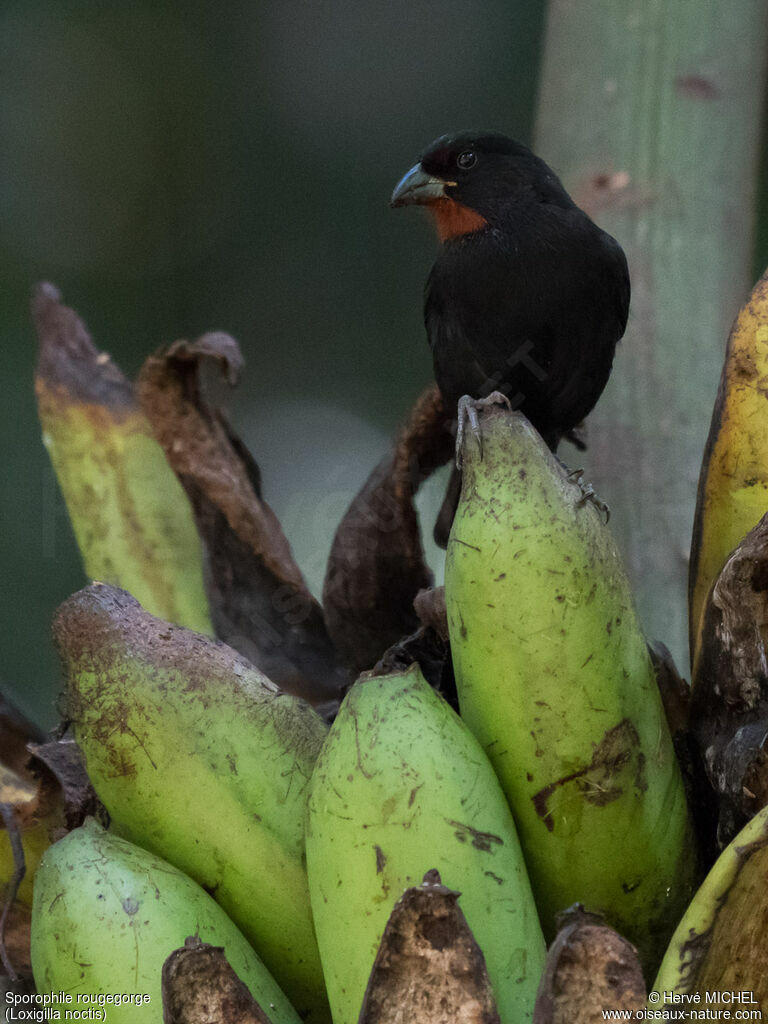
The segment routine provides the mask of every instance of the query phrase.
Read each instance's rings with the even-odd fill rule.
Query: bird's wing
[[[490,351],[474,344],[475,329],[468,329],[465,317],[456,314],[456,305],[446,301],[443,293],[446,283],[442,278],[436,264],[429,276],[425,290],[424,320],[429,343],[432,352],[436,379],[446,402],[454,405],[463,394],[478,396],[488,393],[498,387],[494,382],[494,361]]]
[[[557,287],[551,289],[550,300],[554,313],[550,322],[555,325],[553,338],[549,347],[552,357],[548,370],[552,388],[552,396],[564,418],[577,422],[588,414],[602,391],[610,373],[614,351],[626,328],[630,297],[630,284],[626,258],[620,245],[609,235],[600,229],[581,211],[575,208],[551,210],[553,218],[561,223],[562,236],[569,239],[574,248],[578,248],[580,235],[589,247],[590,260],[563,264],[571,273],[559,276]]]

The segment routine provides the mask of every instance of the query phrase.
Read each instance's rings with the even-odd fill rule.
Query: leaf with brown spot
[[[139,376],[138,387],[142,407],[190,500],[206,555],[206,583],[216,634],[249,659],[280,687],[315,704],[335,699],[348,677],[339,665],[324,624],[322,610],[309,591],[274,512],[262,497],[259,468],[222,413],[205,398],[201,375],[205,363],[214,363],[233,387],[244,364],[236,341],[224,333],[209,333],[192,342],[180,340],[146,361]]]
[[[133,387],[106,353],[97,350],[81,318],[62,303],[58,290],[51,284],[38,284],[33,295],[32,313],[40,344],[35,385],[43,437],[63,495],[88,577],[126,588],[155,615],[203,632],[212,632],[203,582],[201,548],[189,505],[135,399]]]
[[[690,717],[690,725],[701,764],[699,780],[703,787],[702,800],[712,806],[718,819],[718,844],[725,845],[752,814],[768,803],[768,752],[765,742],[768,731],[768,517],[767,513],[729,556],[710,591],[704,608],[697,659],[694,665]]]
[[[641,965],[635,947],[605,923],[599,916],[585,912],[579,903],[562,915],[557,935],[550,948],[538,992],[534,1011],[533,1024],[597,1024],[605,1019],[605,1011],[636,1011],[645,1008],[646,992]]]
[[[419,486],[432,472],[451,458],[454,449],[451,422],[436,388],[430,388],[419,397],[391,453],[378,464],[352,502],[335,534],[327,567],[323,593],[323,604],[329,632],[347,666],[355,673],[372,668],[387,649],[417,629],[420,623],[412,604],[419,591],[432,585],[432,575],[425,562],[418,519],[414,499]]]
[[[272,1019],[267,1015],[235,972],[226,958],[224,949],[207,944],[194,937],[188,937],[184,946],[172,952],[163,964],[162,979],[163,1024],[271,1024]]]
[[[408,889],[396,904],[388,921],[373,966],[359,1018],[358,1024],[400,1024],[417,1021],[421,1024],[499,1024],[500,1020],[488,977],[484,957],[458,904],[460,894],[442,885],[439,872],[428,871],[421,885]]]

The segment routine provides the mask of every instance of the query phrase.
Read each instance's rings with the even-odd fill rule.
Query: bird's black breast
[[[438,385],[447,403],[454,404],[464,393],[480,398],[495,390],[503,391],[553,446],[564,432],[578,424],[593,407],[608,380],[616,344],[624,332],[629,304],[629,282],[626,261],[620,246],[577,208],[539,206],[511,211],[507,221],[444,243],[428,280],[425,301],[425,320]]]

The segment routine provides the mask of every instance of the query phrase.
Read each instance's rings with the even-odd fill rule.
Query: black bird
[[[392,206],[424,205],[433,213],[441,246],[426,285],[424,314],[436,380],[446,403],[453,407],[464,394],[479,400],[498,390],[525,414],[552,450],[590,413],[609,379],[616,345],[626,329],[630,292],[627,263],[621,246],[574,203],[553,171],[525,146],[499,134],[464,132],[435,140],[394,189]]]

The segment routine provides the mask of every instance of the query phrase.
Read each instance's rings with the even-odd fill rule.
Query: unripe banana
[[[764,1013],[768,1010],[768,931],[765,926],[768,904],[766,877],[768,873],[768,807],[765,807],[749,822],[721,854],[692,900],[672,938],[653,987],[658,993],[701,994],[699,1003],[687,1003],[693,1010],[701,1010],[712,1004],[721,1009],[734,1005],[729,993],[733,991],[748,991]],[[722,1006],[717,993],[726,993],[726,998]]]
[[[125,587],[154,615],[208,633],[213,633],[203,581],[201,547],[188,500],[136,400],[132,386],[106,354],[97,351],[84,324],[73,311],[62,304],[58,292],[51,284],[38,285],[33,300],[33,312],[40,343],[35,385],[43,437],[62,492],[88,577]]]
[[[71,1002],[48,1003],[64,1017],[66,1010],[83,1012],[96,1008],[104,1009],[111,1024],[158,1024],[162,1017],[161,976],[164,960],[191,935],[224,948],[229,962],[274,1024],[299,1024],[298,1016],[270,974],[224,911],[191,879],[155,855],[104,831],[93,818],[51,847],[44,856],[36,878],[32,920],[32,963],[37,992],[71,997]],[[127,1000],[115,1003],[116,996]]]
[[[731,330],[700,474],[689,570],[691,661],[695,668],[702,616],[709,591],[729,555],[768,510],[768,404],[766,400],[766,382],[768,378],[768,275],[767,271],[757,283],[747,303],[740,312]]]
[[[488,753],[512,807],[546,935],[553,935],[556,914],[577,901],[607,916],[608,922],[638,946],[647,963],[656,963],[690,895],[696,859],[682,782],[643,635],[638,625],[627,580],[615,545],[599,514],[522,415],[495,407],[481,414],[482,446],[470,435],[463,446],[463,488],[448,547],[445,586],[451,645],[462,716]]]
[[[436,867],[445,885],[460,892],[460,906],[484,955],[502,1021],[508,1024],[530,1020],[545,953],[543,940],[512,817],[484,752],[448,705],[426,683],[416,665],[405,673],[359,680],[347,695],[319,759],[312,779],[307,832],[307,861],[315,922],[335,1024],[356,1024],[381,937],[395,902],[429,870]]]
[[[129,595],[106,585],[91,585],[64,602],[54,621],[54,635],[66,672],[69,713],[92,783],[120,834],[167,859],[210,891],[247,937],[300,1012],[313,1010],[317,1020],[327,1019],[327,1002],[312,924],[304,858],[304,823],[308,782],[327,729],[315,711],[300,699],[280,693],[259,671],[225,645],[153,618]]]

